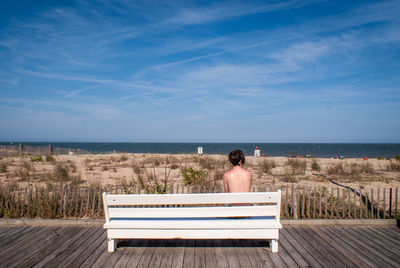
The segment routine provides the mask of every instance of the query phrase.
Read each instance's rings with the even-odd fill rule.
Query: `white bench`
[[[115,252],[115,240],[120,239],[267,239],[271,241],[270,245],[272,252],[278,252],[279,229],[283,228],[280,222],[280,213],[281,191],[275,192],[227,193],[185,194],[148,195],[126,194],[109,194],[103,193],[104,208],[106,221],[103,228],[107,229],[108,247],[109,252]],[[237,205],[245,203],[253,205]],[[228,207],[227,204],[236,204]]]

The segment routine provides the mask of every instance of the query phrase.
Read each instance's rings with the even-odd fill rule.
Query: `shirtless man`
[[[252,181],[252,173],[248,170],[244,169],[243,166],[245,162],[245,158],[244,153],[240,150],[233,150],[229,155],[229,160],[232,164],[234,168],[224,173],[224,188],[225,192],[229,193],[238,192],[250,192],[251,185]]]

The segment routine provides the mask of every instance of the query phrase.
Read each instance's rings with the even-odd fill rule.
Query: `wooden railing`
[[[399,217],[399,207],[398,188],[371,189],[370,191],[361,190],[357,191],[340,187],[314,187],[298,186],[293,184],[282,188],[281,217],[288,219],[386,219]],[[153,193],[155,188],[144,188],[137,186],[117,186],[104,188],[98,186],[84,187],[77,185],[50,185],[46,187],[30,187],[21,189],[11,185],[2,185],[0,189],[0,218],[34,218],[38,217],[45,218],[103,218],[104,214],[101,194],[103,192],[124,194],[128,193],[143,194]],[[223,192],[222,187],[207,188],[196,186],[170,185],[163,193],[188,193]],[[276,187],[253,187],[251,191],[275,191]]]

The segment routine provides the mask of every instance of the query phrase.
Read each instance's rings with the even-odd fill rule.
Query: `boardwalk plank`
[[[195,250],[195,260],[194,258],[195,263],[195,267],[204,268],[206,267],[206,263],[205,254],[206,253],[205,244],[207,240],[197,239],[194,244]]]
[[[159,240],[158,243],[157,247],[155,249],[151,259],[148,265],[148,267],[160,267],[161,263],[163,258],[166,253],[166,246],[167,240],[165,239],[161,240]]]
[[[364,227],[358,227],[352,229],[354,230],[354,231],[359,233],[359,234],[364,236],[368,239],[386,250],[391,252],[397,256],[395,257],[398,257],[400,263],[400,246],[387,239],[381,235],[377,234],[377,232]]]
[[[358,244],[352,239],[348,237],[344,234],[337,230],[339,228],[333,227],[324,227],[322,225],[320,229],[332,239],[343,246],[344,247],[351,252],[356,255],[370,266],[376,267],[380,265],[378,260],[369,254],[365,247]]]
[[[183,262],[184,260],[183,267],[195,267],[195,250],[194,246],[195,240],[191,239],[189,239],[188,241],[187,239],[185,246],[184,257]]]
[[[351,260],[347,259],[346,256],[342,255],[341,252],[332,247],[312,230],[308,227],[299,227],[302,232],[298,233],[302,234],[305,239],[311,239],[309,240],[314,242],[312,243],[314,247],[314,248],[318,248],[321,253],[337,266],[344,266],[351,267],[355,265]]]
[[[104,238],[104,239],[94,252],[80,265],[81,268],[96,267],[95,265],[94,265],[96,261],[102,258],[102,256],[107,256],[112,255],[108,253],[107,250],[108,245],[107,244],[107,239],[105,235]]]
[[[71,232],[70,231],[70,236],[69,236],[65,239],[58,241],[57,245],[58,245],[56,249],[35,265],[34,267],[40,267],[47,266],[49,262],[50,263],[55,263],[56,267],[58,261],[62,261],[62,259],[60,259],[64,252],[68,251],[68,249],[73,249],[81,244],[88,234],[90,234],[96,230],[96,228],[79,228],[77,227],[75,231]]]
[[[0,247],[9,247],[10,244],[15,244],[19,242],[20,240],[24,240],[26,236],[28,236],[39,230],[41,227],[23,226],[25,227],[10,228],[11,230],[7,232],[5,236],[0,239]]]
[[[282,246],[282,245],[280,242],[279,248],[279,252],[278,254],[286,265],[289,267],[299,267],[296,262],[292,259],[291,255],[287,252],[286,248]],[[274,254],[276,253],[271,253]]]
[[[6,233],[0,237],[15,238],[10,241],[1,239],[0,263],[1,267],[134,267],[269,267],[321,267],[321,266],[394,267],[400,263],[400,229],[395,227],[329,226],[295,227],[289,226],[282,229],[279,244],[279,253],[270,252],[267,241],[259,240],[143,240],[138,239],[120,241],[118,250],[112,254],[107,252],[106,232],[100,227],[41,227],[1,226],[1,230]]]
[[[80,267],[80,266],[106,239],[106,233],[104,230],[100,229],[99,228],[98,233],[93,234],[93,239],[87,240],[86,242],[88,243],[81,245],[82,250],[76,251],[67,258],[71,259],[67,262],[64,262],[63,266],[67,266],[71,268],[76,267]]]
[[[163,257],[160,264],[160,267],[166,268],[167,267],[171,267],[174,255],[174,251],[175,247],[178,247],[178,243],[174,243],[178,241],[176,241],[172,239],[167,239],[166,242],[166,246],[165,244],[166,249]]]
[[[53,263],[57,263],[58,266],[65,267],[71,267],[70,263],[74,262],[76,260],[81,262],[80,257],[83,256],[82,258],[83,258],[87,257],[88,251],[89,249],[97,239],[101,236],[104,231],[100,229],[96,228],[94,228],[94,232],[87,236],[85,240],[77,247],[76,246],[74,250],[69,250],[68,254],[67,252],[66,252],[61,255],[58,259],[61,258],[64,260],[61,262],[58,261]]]
[[[215,248],[214,253],[216,260],[216,266],[213,267],[219,267],[224,268],[229,267],[229,264],[226,253],[226,249],[227,248],[223,247],[222,241],[218,239],[215,240],[214,241],[213,239]],[[213,266],[208,266],[208,265],[206,266],[211,267]]]
[[[259,259],[263,267],[276,267],[274,263],[268,253],[268,251],[270,251],[268,243],[268,241],[262,240],[252,240],[251,242],[253,246],[254,250],[258,256]]]
[[[217,263],[216,254],[216,240],[214,239],[209,239],[211,240],[207,240],[205,246],[205,257],[206,255],[205,262],[205,266],[208,267],[218,267]]]
[[[44,239],[45,235],[51,235],[52,231],[48,228],[39,227],[32,229],[32,233],[28,236],[24,236],[15,243],[10,245],[6,248],[0,252],[0,259],[3,265],[5,266],[9,265],[9,262],[12,262],[13,259],[17,259],[24,256],[25,252],[30,250],[30,248],[34,246],[38,243],[43,239]]]
[[[235,239],[232,240],[233,245],[233,249],[234,253],[237,257],[239,261],[240,266],[243,267],[252,267],[250,261],[246,252],[244,251],[243,240]]]
[[[307,262],[286,239],[284,236],[281,236],[279,240],[279,251],[280,251],[282,247],[287,252],[290,257],[296,264],[296,266],[303,267],[310,267],[310,266]]]
[[[148,246],[146,246],[144,251],[143,252],[138,264],[137,263],[137,267],[149,267],[149,264],[152,258],[156,248],[158,246],[159,240],[153,239],[152,238],[149,242]]]
[[[368,267],[370,266],[361,259],[351,252],[346,249],[343,245],[338,243],[331,238],[326,234],[318,227],[314,226],[310,226],[309,228],[313,230],[318,236],[320,236],[325,243],[330,245],[330,246],[338,251],[356,265],[356,266],[361,267]]]
[[[16,227],[8,226],[2,226],[4,227],[2,232],[0,234],[0,245],[3,245],[2,242],[8,242],[8,240],[12,239],[16,239],[12,236],[18,237],[23,234],[27,231],[30,232],[26,229],[33,228],[30,226],[20,226]]]
[[[120,242],[120,251],[123,246],[123,252],[120,257],[118,261],[115,265],[115,267],[136,267],[136,266],[139,262],[142,255],[145,249],[149,244],[151,240],[145,239],[134,239],[130,240],[124,240]]]
[[[187,240],[171,240],[174,241],[173,245],[174,245],[172,254],[173,252],[172,262],[170,267],[172,268],[185,267],[183,266],[184,262],[185,250],[185,246],[187,242]]]
[[[70,227],[59,227],[52,230],[51,234],[45,236],[43,240],[39,241],[41,242],[34,245],[36,246],[30,248],[24,252],[24,255],[19,258],[13,258],[12,260],[11,267],[19,267],[23,266],[30,267],[34,265],[40,261],[54,250],[55,250],[54,245],[57,241],[62,240],[69,236],[69,234],[72,228]]]
[[[301,227],[297,227],[299,228],[294,228],[292,229],[293,233],[292,234],[313,256],[317,256],[317,259],[319,263],[326,267],[329,266],[336,266],[338,265],[343,266],[338,259],[333,256],[320,245],[316,243],[316,242],[313,238],[315,237],[308,236]]]
[[[389,234],[383,231],[387,228],[369,227],[364,227],[369,230],[370,230],[370,232],[377,235],[383,239],[383,241],[387,242],[396,246],[396,247],[400,247],[400,239],[394,238]],[[397,231],[396,229],[395,231]]]
[[[301,242],[296,239],[292,234],[293,231],[290,228],[286,227],[281,231],[281,236],[285,237],[286,240],[295,248],[296,248],[299,253],[307,262],[310,266],[315,267],[324,267],[315,259],[319,256],[313,255],[313,252],[309,253]]]
[[[396,255],[384,249],[376,244],[375,242],[368,239],[362,234],[356,233],[353,229],[355,228],[352,228],[348,230],[346,228],[340,227],[339,229],[344,232],[346,236],[352,237],[362,246],[366,248],[371,253],[369,254],[373,254],[378,257],[383,261],[391,264],[395,267],[398,266],[399,262],[395,261]]]
[[[229,267],[235,268],[236,267],[241,267],[239,261],[238,257],[235,252],[233,245],[232,240],[221,240],[223,246],[224,246]]]
[[[258,254],[255,249],[254,244],[251,240],[243,240],[243,244],[244,248],[243,250],[247,253],[249,261],[250,261],[251,265],[251,267],[264,267],[264,265],[263,261],[259,258]]]
[[[385,234],[386,234],[386,236],[391,238],[392,240],[396,242],[400,242],[400,229],[397,227],[388,227],[384,228],[374,227],[372,228],[379,230]]]

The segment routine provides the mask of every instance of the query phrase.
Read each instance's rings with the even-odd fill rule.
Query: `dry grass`
[[[306,168],[306,161],[304,160],[297,159],[293,159],[289,158],[287,164],[291,167],[292,171],[292,174],[305,174]]]
[[[258,169],[260,173],[260,174],[267,173],[265,174],[270,174],[271,170],[276,167],[276,165],[275,161],[271,160],[264,160],[259,163],[259,167]]]
[[[312,159],[311,168],[313,171],[321,171],[321,166],[316,159]]]

